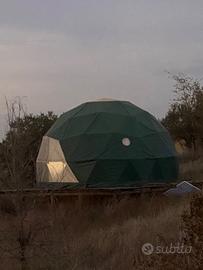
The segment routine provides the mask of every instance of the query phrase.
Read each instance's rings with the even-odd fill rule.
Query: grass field
[[[194,239],[194,234],[187,239],[188,234],[187,230],[189,225],[191,206],[191,198],[174,198],[142,196],[142,197],[109,202],[108,204],[102,204],[95,201],[94,205],[84,204],[82,207],[76,204],[70,203],[50,205],[41,202],[33,204],[33,201],[27,202],[27,208],[22,211],[20,215],[15,211],[15,207],[8,197],[6,202],[1,200],[1,213],[0,218],[1,228],[0,247],[1,269],[13,270],[22,269],[72,269],[91,270],[96,269],[100,270],[113,269],[191,269],[196,268],[189,268],[193,262],[193,258],[191,254],[172,254],[168,255],[164,254],[153,254],[149,256],[143,254],[141,248],[144,243],[150,243],[155,246],[160,245],[164,247],[180,242],[187,244],[189,238]],[[194,222],[199,222],[203,226],[201,212],[203,209],[201,205],[200,215],[196,215]],[[194,254],[195,258],[201,256],[201,254]],[[196,198],[192,202],[200,199]]]

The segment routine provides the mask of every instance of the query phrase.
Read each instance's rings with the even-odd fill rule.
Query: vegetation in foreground
[[[105,204],[97,203],[80,205],[69,202],[52,205],[35,200],[35,205],[32,200],[27,202],[22,215],[17,212],[15,199],[1,197],[1,212],[0,217],[1,229],[0,246],[1,268],[9,270],[56,269],[97,270],[116,269],[120,270],[129,269],[164,269],[203,269],[203,196],[198,196],[191,198],[185,198],[149,197],[145,196],[141,198],[126,199]],[[142,251],[143,243],[151,243],[154,247],[159,246],[165,249],[171,245],[182,244],[186,246],[193,246],[190,254],[177,254],[179,253],[145,255]]]

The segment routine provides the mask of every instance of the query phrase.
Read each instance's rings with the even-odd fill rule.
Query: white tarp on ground
[[[168,196],[173,195],[175,195],[179,196],[191,193],[194,193],[201,192],[201,190],[195,186],[190,183],[186,181],[182,181],[181,183],[177,184],[175,188],[172,188],[165,192],[164,194]]]
[[[51,138],[47,136],[44,136],[41,145],[37,159],[36,170],[37,168],[37,182],[43,182],[47,181],[52,182],[66,182],[71,183],[78,182],[77,178],[76,177],[69,166],[66,161],[60,144],[58,140]]]

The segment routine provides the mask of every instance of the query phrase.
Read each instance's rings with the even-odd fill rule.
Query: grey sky
[[[129,100],[160,117],[167,111],[172,94],[172,82],[164,71],[179,72],[184,72],[199,78],[203,77],[203,0],[197,0],[130,0],[46,0],[0,0],[0,88],[1,108],[0,113],[3,113],[4,107],[2,107],[4,95],[10,98],[17,96],[25,96],[29,111],[36,112],[51,110],[59,113],[65,111],[82,102],[103,97]]]

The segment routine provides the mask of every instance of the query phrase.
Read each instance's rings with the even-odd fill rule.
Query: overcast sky
[[[65,111],[85,101],[105,97],[128,100],[149,111],[157,117],[162,117],[166,112],[172,97],[172,90],[173,82],[169,79],[165,70],[175,73],[183,72],[199,78],[203,78],[203,0],[197,0],[68,0],[0,0],[0,101],[1,107],[0,114],[4,111],[4,96],[10,99],[19,96],[23,97],[29,111],[34,112],[44,112],[52,110],[58,113]]]

